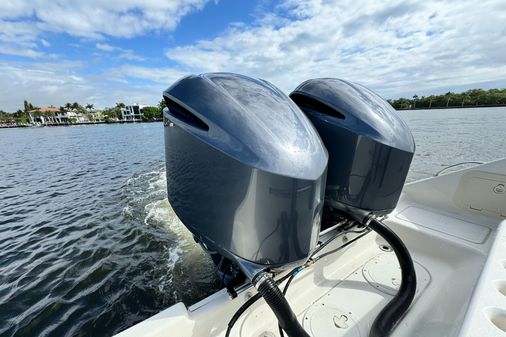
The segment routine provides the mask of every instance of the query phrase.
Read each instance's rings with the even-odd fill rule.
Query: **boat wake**
[[[207,294],[216,290],[220,283],[216,278],[213,264],[209,257],[194,240],[192,235],[176,216],[167,198],[165,168],[161,167],[155,170],[134,176],[127,181],[124,192],[127,196],[127,204],[123,209],[122,215],[130,221],[139,222],[142,218],[142,223],[149,228],[162,232],[170,239],[162,254],[165,272],[160,276],[157,286],[160,292],[168,292],[175,302],[183,300],[187,303],[193,303]]]
[[[114,173],[108,178],[109,169],[91,173],[99,175],[101,183],[91,186],[83,179],[83,183],[76,183],[73,172],[59,175],[58,194],[51,188],[34,190],[33,193],[6,195],[4,199],[7,203],[0,220],[0,315],[0,336],[102,336],[111,335],[153,315],[177,302],[194,303],[215,291],[219,286],[212,263],[178,219],[167,200],[165,173],[162,163],[159,161],[148,165],[152,168],[146,172],[122,177]],[[125,183],[107,182],[125,178]]]

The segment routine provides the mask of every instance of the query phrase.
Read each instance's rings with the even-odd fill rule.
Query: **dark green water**
[[[175,216],[166,200],[163,139],[163,127],[161,123],[145,124],[16,129],[0,129],[0,336],[108,336],[127,328],[180,300],[190,305],[219,288],[211,263]],[[446,165],[468,160],[487,161],[506,156],[506,108],[415,111],[401,112],[413,131],[418,148],[408,180],[428,177]]]

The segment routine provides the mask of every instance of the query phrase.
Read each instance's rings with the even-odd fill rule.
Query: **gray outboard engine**
[[[401,193],[415,149],[414,139],[409,129],[389,103],[368,89],[360,85],[342,80],[330,78],[308,80],[297,87],[290,96],[309,118],[318,131],[329,153],[329,157],[325,203],[325,217],[331,217],[333,212],[338,212],[348,214],[383,237],[392,247],[398,259],[401,268],[402,280],[398,293],[377,317],[370,331],[370,337],[381,337],[388,336],[412,302],[416,291],[416,274],[410,254],[398,236],[375,217],[387,214],[395,208]]]
[[[297,87],[290,96],[306,114],[318,131],[329,153],[329,158],[326,193],[326,200],[329,205],[347,212],[357,210],[372,212],[377,215],[383,215],[393,210],[397,203],[406,178],[415,149],[414,139],[409,129],[390,104],[368,89],[357,84],[338,79],[325,78],[308,80]]]
[[[198,76],[188,76],[175,83],[163,93],[167,108],[164,113],[164,120],[168,198],[173,209],[182,222],[205,248],[235,262],[263,296],[274,311],[283,329],[291,336],[307,336],[272,278],[266,271],[280,270],[304,263],[317,244],[323,207],[328,154],[312,124],[292,100],[268,82],[230,73],[211,73]]]

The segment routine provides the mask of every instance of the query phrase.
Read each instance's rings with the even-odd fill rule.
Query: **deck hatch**
[[[474,212],[482,213],[483,214],[500,218],[506,218],[506,176],[502,175],[479,171],[470,171],[463,175],[460,181],[455,197],[456,204],[465,209],[469,209]]]
[[[491,230],[486,227],[479,225],[453,217],[445,215],[421,208],[415,207],[408,207],[396,215],[397,218],[421,226],[474,243],[481,244],[485,241],[490,231]]]

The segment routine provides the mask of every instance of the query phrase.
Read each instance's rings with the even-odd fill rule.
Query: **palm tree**
[[[447,97],[446,107],[450,106],[449,105],[449,104],[451,98],[451,94],[453,93],[450,92],[448,92],[443,96]]]
[[[72,109],[72,103],[67,102],[65,105],[66,110],[68,111]]]
[[[418,95],[415,94],[413,97],[414,102],[413,109],[417,108],[416,107],[416,100],[418,99]]]
[[[88,104],[87,103],[85,107],[88,111],[88,114],[86,115],[89,121],[94,121],[95,119],[94,113],[93,115],[91,112],[92,108],[93,110],[94,105],[89,103]]]

